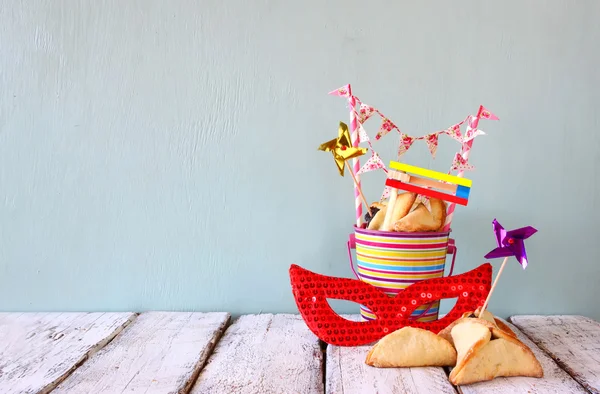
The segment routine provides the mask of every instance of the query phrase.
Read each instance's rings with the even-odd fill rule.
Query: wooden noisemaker
[[[401,174],[386,180],[386,185],[392,188],[399,189],[420,194],[450,202],[466,206],[468,202],[472,181],[468,179],[438,172],[426,169],[392,161],[389,166]],[[390,211],[390,207],[388,207],[388,214]],[[392,197],[389,199],[391,204]],[[412,173],[412,175],[407,174]]]

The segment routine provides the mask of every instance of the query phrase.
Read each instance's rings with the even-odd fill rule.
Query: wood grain
[[[421,368],[375,368],[365,364],[366,355],[372,346],[346,347],[331,346],[327,346],[326,370],[326,393],[336,394],[341,393],[348,394],[357,393],[391,393],[424,394],[434,393],[445,394],[456,394],[455,390],[449,382],[444,369],[435,367]]]
[[[323,393],[323,356],[318,339],[308,328],[300,316],[291,314],[243,315],[229,327],[221,339],[192,389],[192,393],[259,393],[263,394],[274,393]]]
[[[142,313],[135,322],[118,337],[94,356],[57,387],[53,393],[88,394],[133,392],[154,393],[187,393],[230,318],[229,313],[158,312]]]
[[[327,347],[326,368],[326,393],[336,394],[341,393],[347,394],[356,393],[389,393],[424,394],[429,393],[456,394],[455,390],[448,380],[447,375],[444,369],[435,367],[423,368],[374,368],[365,364],[366,355],[372,346],[348,347],[341,347],[330,345]],[[344,318],[353,321],[361,321],[360,314],[342,314]]]
[[[509,319],[526,334],[534,342],[547,353],[566,371],[576,380],[593,393],[600,393],[600,322],[583,316],[571,315],[539,316],[527,315],[513,316]]]
[[[544,373],[544,378],[518,377],[511,377],[507,378],[503,377],[496,378],[490,381],[475,383],[470,385],[458,386],[459,392],[465,394],[499,394],[534,393],[546,394],[587,393],[587,391],[578,383],[570,377],[568,373],[563,370],[547,355],[528,338],[513,325],[500,318],[515,332],[520,341],[530,348],[542,366]]]
[[[0,392],[5,393],[48,393],[89,356],[104,346],[136,318],[134,313],[76,313],[0,313]]]

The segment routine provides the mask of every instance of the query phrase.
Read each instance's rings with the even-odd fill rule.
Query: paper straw
[[[445,224],[441,232],[445,232],[450,230],[451,224],[453,219],[453,215],[456,207],[456,203],[450,203],[447,209],[446,220]],[[464,151],[461,155],[466,162],[468,159],[469,155],[474,139],[473,139],[464,144],[468,147],[465,152],[464,145],[462,150]],[[468,125],[473,129],[477,129],[482,109],[481,105],[477,115],[473,121],[472,125]],[[464,170],[462,170],[456,175],[459,177],[464,177]]]
[[[353,166],[353,172],[355,175],[354,191],[356,214],[356,223],[357,227],[361,227],[362,219],[362,214],[361,185],[359,174],[357,174],[360,169],[360,162],[359,158],[353,158],[352,164]],[[353,147],[359,147],[359,137],[357,119],[355,110],[356,102],[351,90],[351,86],[348,84],[348,89],[350,113],[350,130]]]

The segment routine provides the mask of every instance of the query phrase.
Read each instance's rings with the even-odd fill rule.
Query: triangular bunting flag
[[[387,134],[394,129],[397,129],[396,125],[390,120],[387,118],[383,117],[382,120],[382,124],[380,128],[378,133],[376,135],[376,140],[378,140],[382,137]]]
[[[433,158],[435,158],[436,152],[438,147],[438,143],[439,137],[438,139],[439,132],[435,133],[434,133],[426,135],[425,138],[428,147]]]
[[[469,164],[467,160],[463,158],[463,157],[460,153],[456,153],[451,170],[452,171],[471,171],[475,169],[475,167]]]
[[[415,140],[415,138],[401,132],[400,133],[400,141],[398,151],[398,158],[400,158],[411,146]]]
[[[372,155],[356,174],[357,175],[372,171],[379,169],[385,169],[385,166],[379,155],[376,152],[372,151]]]
[[[484,107],[482,106],[480,106],[479,115],[480,118],[491,120],[499,120],[499,118]]]
[[[335,90],[328,93],[330,95],[332,95],[344,97],[350,97],[351,91],[350,85],[349,84]]]

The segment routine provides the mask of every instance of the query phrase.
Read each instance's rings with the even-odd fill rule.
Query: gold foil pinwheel
[[[340,121],[337,138],[326,142],[320,145],[318,149],[322,151],[331,151],[341,176],[344,176],[344,172],[346,160],[358,157],[365,154],[368,148],[354,147],[352,145],[350,134],[347,125]]]

